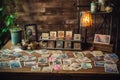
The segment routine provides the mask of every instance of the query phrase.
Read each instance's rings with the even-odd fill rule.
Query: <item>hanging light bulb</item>
[[[83,11],[82,14],[80,21],[82,27],[91,27],[92,25],[92,16],[90,11]]]

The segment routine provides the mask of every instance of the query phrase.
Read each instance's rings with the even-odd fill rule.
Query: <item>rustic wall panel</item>
[[[79,32],[78,31],[78,27],[77,23],[78,25],[77,14],[77,0],[22,0],[19,2],[16,1],[16,8],[18,12],[19,17],[18,18],[18,22],[24,29],[24,25],[27,24],[31,24],[33,23],[37,24],[38,28],[37,28],[39,33],[37,34],[39,35],[38,38],[40,36],[42,32],[48,32],[52,30],[56,30],[56,31],[60,30],[64,30],[64,31],[68,30],[72,30],[74,34],[75,33]],[[80,4],[83,5],[90,5],[91,0],[80,0]],[[89,7],[84,7],[86,8],[79,8],[82,10],[89,10]]]
[[[79,0],[14,0],[15,2],[16,3],[12,4],[13,6],[12,12],[14,10],[18,12],[18,16],[17,23],[19,23],[23,29],[25,24],[30,24],[34,23],[37,24],[38,27],[37,28],[39,36],[37,37],[39,37],[42,32],[48,32],[53,30],[57,31],[60,30],[64,30],[64,31],[68,30],[72,30],[74,34],[78,32],[78,17],[77,12],[78,14],[77,7],[77,1]],[[119,26],[119,21],[117,17],[119,16],[120,9],[119,8],[119,1],[117,0],[105,0],[108,1],[112,1],[113,5],[114,3],[114,9],[115,7],[113,14],[114,18],[113,19],[113,23],[115,23],[112,28],[113,28],[112,32],[111,41],[112,42],[116,44],[116,35],[119,37],[118,40],[120,40],[120,36],[116,34],[117,31],[116,25],[117,26]],[[92,41],[94,37],[94,33],[103,33],[108,32],[104,29],[101,29],[98,27],[103,20],[100,16],[95,17],[94,15],[93,17],[93,24],[92,28],[89,28],[88,31],[88,40]],[[87,7],[80,7],[80,11],[90,10],[90,2],[91,4],[92,0],[80,0],[80,5],[87,5]],[[82,28],[82,36],[84,36],[84,28]],[[8,4],[9,3],[4,3],[4,5]],[[117,12],[117,16],[116,14]],[[117,25],[116,23],[117,21]],[[97,24],[94,24],[95,23]]]
[[[39,34],[38,32],[39,37],[42,32],[48,32],[52,30],[56,30],[56,31],[60,30],[64,30],[64,31],[68,30],[72,30],[74,34],[75,33],[78,33],[78,21],[77,12],[78,14],[77,7],[77,0],[23,0],[19,1],[17,0],[15,2],[16,9],[18,13],[18,22],[24,29],[24,25],[27,24],[31,24],[33,23],[37,24],[38,28],[37,27]],[[80,5],[90,5],[91,0],[80,0]],[[90,10],[90,6],[86,7],[80,7],[81,12],[82,11],[86,10]],[[83,35],[84,37],[84,34]]]

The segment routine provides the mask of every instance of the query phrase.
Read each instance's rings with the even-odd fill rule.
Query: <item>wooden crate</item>
[[[100,50],[106,52],[113,52],[113,44],[105,45],[107,44],[97,44],[95,43],[93,44],[95,49],[98,50]]]

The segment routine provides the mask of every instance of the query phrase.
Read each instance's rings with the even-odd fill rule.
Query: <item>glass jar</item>
[[[90,9],[91,13],[93,13],[97,12],[97,3],[93,1],[92,1],[91,5],[89,6],[91,6]]]

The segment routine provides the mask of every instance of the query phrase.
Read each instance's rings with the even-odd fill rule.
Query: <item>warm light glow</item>
[[[88,27],[92,26],[92,16],[90,11],[83,11],[82,14],[80,21],[81,26],[84,27]]]

